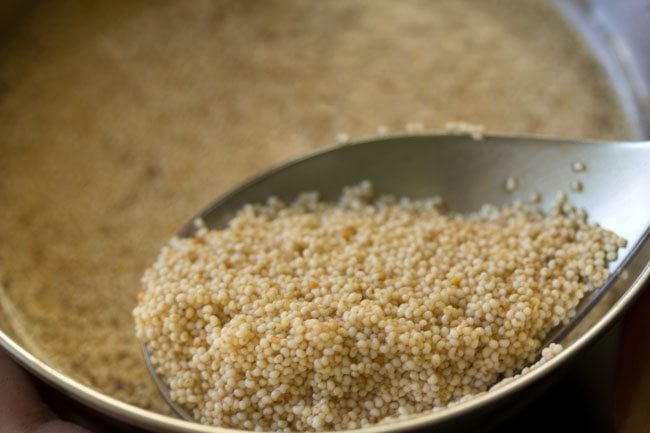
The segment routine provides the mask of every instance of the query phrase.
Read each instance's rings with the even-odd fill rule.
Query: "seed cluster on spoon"
[[[170,387],[172,397],[203,423],[248,430],[281,431],[314,431],[350,429],[443,407],[484,391],[533,363],[549,330],[571,318],[581,297],[608,278],[608,264],[626,242],[614,233],[588,222],[585,213],[560,200],[549,214],[519,203],[501,207],[485,206],[478,212],[462,216],[441,212],[438,198],[416,200],[386,196],[373,199],[371,184],[366,182],[345,189],[337,203],[320,202],[316,193],[305,193],[288,205],[273,197],[264,205],[246,205],[223,230],[210,230],[199,222],[193,238],[173,238],[143,276],[143,289],[134,312],[138,338],[145,343],[157,372]],[[546,359],[559,351],[556,344],[543,353]]]

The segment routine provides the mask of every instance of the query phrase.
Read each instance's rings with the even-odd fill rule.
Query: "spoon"
[[[577,342],[583,345],[597,338],[608,323],[613,322],[634,299],[650,276],[650,142],[605,142],[506,137],[489,137],[479,140],[464,136],[426,136],[422,135],[374,139],[331,149],[291,162],[269,171],[230,192],[197,215],[180,230],[179,236],[191,236],[195,229],[193,221],[200,217],[209,228],[223,228],[239,209],[248,203],[262,203],[270,196],[276,196],[287,202],[303,191],[317,190],[322,200],[336,200],[343,187],[370,180],[376,193],[417,198],[437,195],[443,198],[449,210],[456,212],[473,212],[486,203],[501,205],[517,200],[525,201],[533,195],[542,209],[549,210],[557,192],[563,191],[569,195],[571,203],[587,210],[590,219],[626,238],[629,245],[619,253],[619,258],[610,265],[612,275],[603,285],[581,301],[576,314],[568,323],[553,329],[542,348],[554,341],[569,345],[587,333],[588,337]],[[168,386],[156,372],[147,349],[143,344],[144,358],[154,381],[165,399],[176,413],[187,420],[195,420],[190,412],[172,400]],[[607,291],[613,295],[610,304],[597,314],[588,314]],[[600,326],[595,326],[601,319],[608,320]],[[612,309],[616,314],[603,316]]]

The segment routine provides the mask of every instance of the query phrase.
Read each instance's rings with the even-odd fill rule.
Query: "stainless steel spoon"
[[[606,283],[583,300],[571,322],[553,331],[547,342],[562,342],[569,352],[575,354],[612,324],[632,302],[650,276],[650,142],[601,142],[505,137],[488,137],[480,141],[464,136],[410,136],[375,139],[328,150],[288,163],[265,173],[229,193],[198,214],[179,232],[179,236],[192,236],[194,229],[193,220],[200,216],[210,228],[222,228],[244,204],[264,201],[272,194],[288,202],[302,191],[317,190],[324,200],[335,200],[343,187],[369,179],[376,192],[414,197],[441,196],[450,210],[458,212],[474,211],[487,202],[498,205],[517,200],[527,200],[532,193],[541,195],[540,207],[548,209],[558,191],[569,193],[572,203],[588,211],[590,219],[626,238],[629,243],[612,266],[612,275]],[[144,356],[154,381],[169,404],[179,415],[188,420],[194,419],[190,413],[171,399],[168,387],[152,365],[147,348],[143,346]],[[591,311],[607,291],[608,304],[596,311]],[[548,362],[542,369],[567,361],[568,355]],[[533,375],[524,375],[516,381],[529,381]],[[576,181],[585,187],[577,192]],[[507,189],[505,183],[507,178],[512,178]]]

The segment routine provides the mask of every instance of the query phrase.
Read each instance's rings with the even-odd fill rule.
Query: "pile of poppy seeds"
[[[199,220],[194,237],[172,239],[143,277],[144,288],[134,313],[138,338],[146,344],[158,373],[171,389],[171,397],[202,423],[248,430],[279,431],[314,431],[350,429],[445,407],[483,392],[534,363],[549,330],[571,318],[580,299],[608,278],[608,266],[626,240],[588,221],[585,213],[560,198],[548,214],[519,202],[501,207],[487,205],[475,213],[462,215],[441,212],[439,198],[413,199],[384,196],[373,198],[371,183],[345,188],[337,204],[319,201],[317,193],[303,193],[290,205],[271,197],[265,205],[245,205],[223,230],[209,230]],[[543,350],[544,360],[561,350],[557,344]]]

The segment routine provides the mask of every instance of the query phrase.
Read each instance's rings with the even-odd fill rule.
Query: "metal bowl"
[[[646,30],[650,25],[650,0],[626,0],[619,2],[604,0],[578,0],[568,1],[556,0],[557,7],[580,34],[603,65],[618,95],[637,139],[650,137],[650,39]],[[628,266],[628,279],[625,283],[626,288],[604,314],[588,319],[589,326],[570,336],[565,341],[567,348],[549,363],[500,389],[446,410],[421,415],[407,420],[364,428],[364,432],[420,430],[435,431],[483,431],[499,419],[510,415],[549,386],[568,365],[591,345],[609,328],[614,325],[641,290],[644,282],[648,277],[647,264],[650,258],[647,241],[642,247],[642,252]],[[12,357],[37,377],[71,398],[111,419],[118,420],[125,424],[162,432],[226,432],[234,430],[198,425],[138,408],[102,394],[69,378],[33,355],[3,331],[2,320],[0,316],[0,346],[9,352]],[[6,13],[20,11],[20,7],[8,8]],[[493,197],[483,197],[487,202]]]

